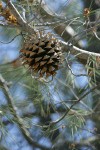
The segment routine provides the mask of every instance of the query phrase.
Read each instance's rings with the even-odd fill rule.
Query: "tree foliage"
[[[100,8],[100,4],[99,0],[72,0],[51,1],[45,0],[1,0],[0,3],[0,58],[0,150],[4,149],[11,150],[20,150],[24,149],[29,150],[58,150],[62,149],[75,150],[84,150],[82,149],[96,150],[100,149],[100,133],[99,120],[100,92]],[[49,70],[50,76],[46,74],[41,76],[41,60],[39,60],[39,68],[37,72],[34,68],[34,60],[31,64],[30,62],[34,58],[29,55],[30,52],[32,54],[38,51],[38,56],[34,55],[35,59],[41,57],[44,62],[44,55],[47,57],[48,53],[52,51],[54,52],[48,56],[52,58],[53,63],[50,65],[43,65],[51,70]],[[55,65],[59,59],[57,53],[58,49],[62,55],[62,59],[59,64]],[[57,66],[56,74],[50,71]],[[39,53],[42,48],[46,53],[41,55]],[[42,36],[36,36],[39,32]],[[46,64],[48,64],[48,59],[46,59]],[[43,39],[46,34],[47,38]],[[23,58],[26,62],[23,63]],[[49,34],[51,38],[48,38]],[[60,44],[60,49],[58,45],[58,44]],[[49,47],[49,50],[45,49]]]

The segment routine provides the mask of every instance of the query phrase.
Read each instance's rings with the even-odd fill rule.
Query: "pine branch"
[[[32,27],[22,18],[20,14],[17,10],[16,8],[10,0],[6,0],[6,2],[9,8],[16,18],[17,19],[22,31],[24,31],[30,33],[31,33],[31,34],[36,32],[36,30]],[[88,57],[88,56],[92,55],[90,56],[96,56],[100,57],[100,54],[98,53],[93,52],[89,52],[85,50],[79,48],[71,44],[72,45],[72,49],[70,51],[72,54],[82,53],[81,59],[82,58],[83,60],[83,57],[86,61]],[[69,44],[63,41],[59,41],[64,45],[65,45],[69,47]],[[80,57],[81,54],[78,56]]]
[[[14,112],[13,113],[14,119],[15,117],[16,122],[21,130],[23,135],[24,135],[25,138],[28,142],[30,144],[34,147],[37,147],[41,149],[42,150],[48,150],[50,149],[45,146],[41,145],[34,140],[33,139],[28,131],[24,126],[22,122],[22,120],[18,115],[16,111],[16,107],[14,105],[14,100],[9,90],[8,84],[7,83],[3,77],[2,76],[1,74],[0,76],[0,84],[3,91],[6,97],[8,104],[10,107],[10,111]]]
[[[63,22],[61,23],[69,22],[69,23],[67,26],[63,24],[62,27],[62,29],[63,27],[65,31],[66,29],[66,32],[73,38],[71,38],[71,42],[70,42],[68,42],[68,43],[61,40],[61,43],[67,46],[69,50],[70,47],[70,50],[71,54],[76,55],[77,55],[77,57],[83,60],[83,59],[86,60],[87,60],[90,55],[93,56],[95,56],[100,57],[100,53],[90,52],[87,51],[83,49],[77,47],[73,45],[72,44],[73,43],[71,43],[73,40],[72,39],[76,40],[81,38],[80,37],[79,35],[82,34],[86,33],[85,34],[92,31],[93,32],[94,32],[94,28],[99,27],[100,25],[100,18],[97,18],[99,19],[93,22],[90,22],[89,20],[88,25],[91,27],[87,29],[82,31],[81,33],[77,34],[75,32],[71,26],[70,25],[71,23],[70,22],[72,22],[72,25],[75,20],[78,21],[79,21],[80,17],[73,18],[71,21],[71,19],[69,20],[65,17],[57,15],[57,14],[48,13],[49,11],[47,8],[46,10],[47,6],[43,0],[43,4],[41,6],[42,8],[45,12],[48,17],[49,18],[55,16],[58,20],[59,18],[59,23],[57,23],[58,26],[61,24],[59,24],[61,20]],[[87,25],[87,22],[81,22],[81,25]],[[58,27],[58,32],[59,32],[59,28]],[[81,46],[79,43],[77,44]],[[70,26],[70,30],[69,28]],[[70,46],[71,45],[71,48]]]
[[[98,85],[91,89],[82,96],[70,106],[70,108],[66,110],[66,111],[58,120],[51,122],[50,121],[50,125],[52,125],[58,123],[66,117],[66,116],[72,108],[82,100],[82,99],[95,90],[95,89],[100,87],[100,84],[98,84]]]
[[[5,0],[6,3],[12,13],[16,18],[21,29],[21,30],[32,34],[33,33],[34,34],[36,32],[34,28],[33,28],[28,24],[27,23],[22,17],[16,8],[11,1],[12,0]],[[15,25],[15,27],[16,27],[16,26]]]
[[[90,52],[85,50],[72,45],[71,44],[71,49],[70,50],[71,54],[77,55],[75,54],[81,53],[79,54],[81,58],[82,56],[82,59],[86,59],[86,61],[88,57],[91,56],[95,56],[100,57],[100,54],[98,53]],[[69,48],[70,47],[69,43],[62,41],[60,41],[61,43],[65,45]]]

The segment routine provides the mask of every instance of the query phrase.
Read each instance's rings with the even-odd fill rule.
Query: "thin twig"
[[[21,36],[21,33],[19,33],[19,34],[14,36],[10,41],[6,42],[0,41],[0,43],[4,44],[8,44],[15,40],[18,36]]]
[[[77,76],[75,77],[86,76],[88,75],[86,73],[82,74],[75,74],[72,69],[71,66],[70,66],[68,61],[67,58],[65,59],[69,70],[71,71],[72,75]]]

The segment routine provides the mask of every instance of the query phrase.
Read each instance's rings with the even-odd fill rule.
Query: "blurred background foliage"
[[[78,58],[77,56],[70,54],[70,49],[64,47],[63,53],[68,62],[64,61],[60,69],[57,73],[53,80],[48,83],[42,80],[37,80],[32,78],[29,70],[23,66],[21,64],[19,57],[19,51],[23,45],[23,37],[19,29],[15,27],[5,26],[0,26],[0,73],[7,83],[7,86],[13,100],[13,104],[8,102],[9,96],[7,97],[4,90],[3,84],[0,80],[0,150],[40,150],[44,149],[53,150],[100,150],[100,85],[93,91],[89,92],[93,87],[100,84],[100,68],[96,64],[96,57],[91,57],[87,60]],[[75,45],[83,49],[93,52],[100,53],[100,42],[92,32],[84,32],[84,30],[89,28],[88,23],[84,25],[87,20],[93,22],[100,19],[100,0],[47,0],[41,1],[29,0],[13,0],[13,3],[16,7],[22,16],[28,21],[30,25],[40,30],[45,30],[45,32],[53,32],[58,38],[67,42],[71,42]],[[91,12],[90,17],[84,17],[83,12],[85,8],[90,8]],[[100,38],[100,21],[97,30],[98,35]],[[66,113],[66,115],[60,120],[58,119]],[[43,1],[44,5],[40,6]],[[35,141],[36,142],[32,142],[31,138]],[[68,113],[65,112],[71,109]],[[4,6],[6,1],[1,1],[4,2]],[[2,18],[0,15],[0,21]],[[77,102],[80,98],[80,100],[77,104]],[[76,34],[79,36],[74,36]],[[70,109],[71,105],[73,107]]]

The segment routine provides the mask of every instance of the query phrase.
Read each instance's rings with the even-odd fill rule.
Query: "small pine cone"
[[[7,19],[8,21],[12,23],[17,24],[17,20],[13,14],[11,14]]]
[[[57,39],[53,38],[52,34],[49,33],[45,35],[43,33],[39,32],[37,34],[32,37],[28,39],[27,40],[24,46],[20,51],[20,56],[24,65],[28,65],[29,68],[34,72],[38,73],[40,77],[44,77],[43,76],[47,77],[55,75],[57,70],[59,69],[59,64],[61,63],[62,57],[61,46]]]
[[[12,14],[9,8],[4,8],[2,5],[2,3],[0,3],[0,8],[1,16],[3,16],[8,22],[16,25],[17,24],[18,24],[16,17]]]

